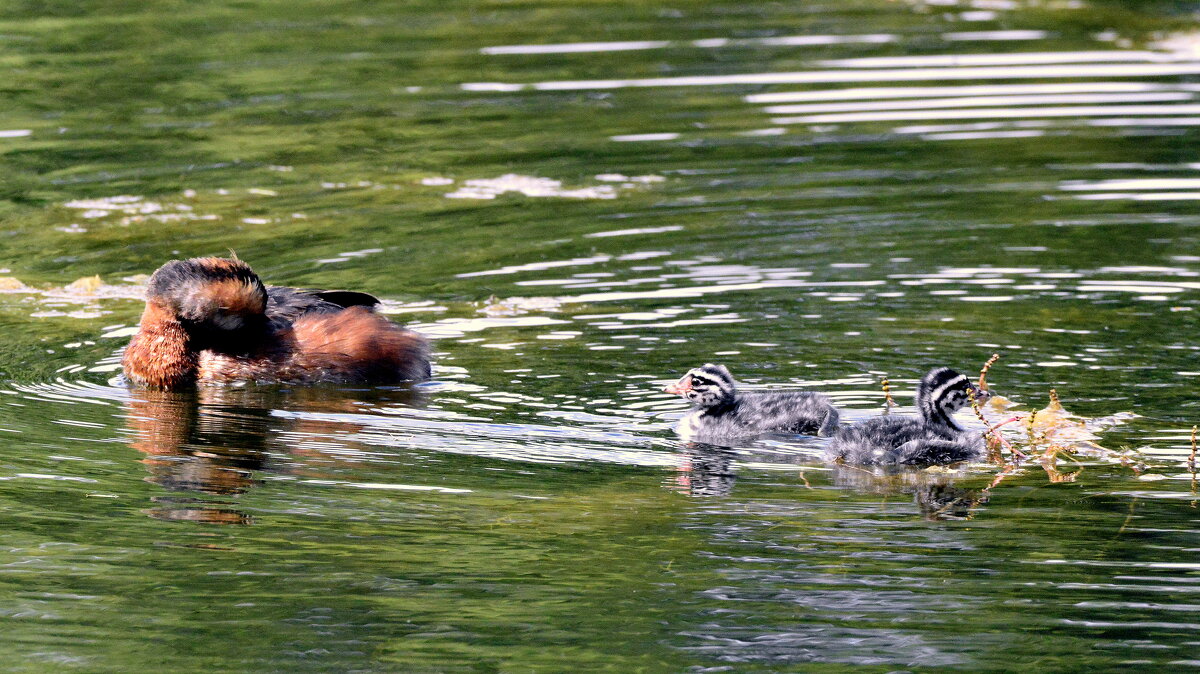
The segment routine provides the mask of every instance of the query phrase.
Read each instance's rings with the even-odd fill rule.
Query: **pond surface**
[[[0,510],[0,660],[7,671],[834,671],[1179,668],[1200,666],[1200,499],[1187,465],[1192,425],[1200,421],[1200,38],[1196,3],[990,0],[739,2],[242,2],[221,7],[167,1],[11,3],[0,11],[3,112],[0,118],[0,405]],[[140,315],[143,277],[167,259],[232,251],[273,284],[360,289],[385,298],[385,312],[432,337],[438,357],[432,383],[401,390],[204,390],[189,396],[127,391],[115,364]],[[748,387],[817,389],[831,394],[850,421],[880,412],[884,376],[903,409],[920,374],[942,363],[972,374],[995,352],[989,382],[1024,414],[1046,406],[1050,388],[1098,434],[1056,462],[878,475],[824,464],[821,439],[769,437],[732,449],[683,444],[671,429],[686,405],[659,390],[693,365],[723,361]],[[1003,433],[1018,446],[1028,432],[1013,423]]]

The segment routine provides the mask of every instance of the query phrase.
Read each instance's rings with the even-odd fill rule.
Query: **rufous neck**
[[[198,364],[198,356],[192,346],[187,332],[179,321],[166,309],[151,301],[147,303],[138,331],[127,348],[122,362],[126,376],[139,385],[163,389],[173,389],[188,386],[195,381]]]

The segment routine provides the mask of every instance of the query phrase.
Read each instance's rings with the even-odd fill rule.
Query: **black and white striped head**
[[[916,406],[924,421],[945,425],[955,429],[963,430],[953,419],[954,413],[970,404],[971,394],[980,403],[986,402],[990,394],[975,387],[966,376],[946,367],[940,367],[932,370],[923,377],[917,387]]]
[[[725,366],[708,363],[700,367],[692,369],[677,382],[666,387],[665,392],[679,395],[691,401],[701,408],[709,408],[731,403],[736,395],[736,383]]]

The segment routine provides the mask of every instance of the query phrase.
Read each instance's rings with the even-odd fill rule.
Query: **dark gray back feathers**
[[[939,367],[928,372],[918,384],[916,398],[919,417],[889,415],[872,418],[840,430],[827,448],[827,455],[832,459],[859,465],[942,465],[981,458],[985,447],[980,433],[966,431],[954,421],[953,414],[970,402],[969,393],[974,391],[967,377],[949,368]]]
[[[830,436],[837,430],[839,418],[837,411],[826,397],[817,393],[794,391],[739,391],[735,380],[724,366],[709,363],[689,371],[681,382],[690,380],[690,390],[682,394],[696,405],[691,412],[681,420],[678,430],[685,438],[714,443],[766,433],[789,433]]]

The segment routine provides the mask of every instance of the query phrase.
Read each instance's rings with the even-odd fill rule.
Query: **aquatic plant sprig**
[[[1027,458],[1027,454],[1014,445],[997,432],[1001,428],[1006,425],[1019,421],[1023,419],[1019,414],[989,427],[983,432],[988,443],[989,452],[994,449],[995,453],[994,460],[998,464],[1002,462],[1003,458],[1000,452],[1000,446],[1008,447],[1011,456],[1018,462],[1023,459]],[[986,424],[986,420],[979,412],[978,417]]]
[[[1026,426],[1028,446],[1035,449],[1038,444],[1038,439],[1035,430],[1035,425],[1038,413],[1038,410],[1033,410],[1026,418]]]
[[[1051,483],[1061,483],[1074,482],[1083,469],[1081,463],[1075,458],[1067,447],[1052,442],[1046,448],[1039,460]],[[1061,454],[1069,460],[1082,467],[1078,470],[1069,473],[1059,470],[1057,466],[1058,458]]]
[[[1196,456],[1197,452],[1197,425],[1193,425],[1190,441],[1191,445],[1191,450],[1189,456],[1188,463],[1189,471],[1191,476],[1190,485],[1190,491],[1194,496],[1197,492]],[[1194,508],[1198,505],[1194,499],[1190,505]]]
[[[1011,422],[1019,420],[1019,415],[1006,421],[993,425],[985,418],[974,389],[969,389],[967,393],[971,407],[977,417],[985,426],[984,434],[989,452],[989,459],[998,464],[1002,463],[1003,459],[1001,447],[1007,447],[1012,457],[1019,459],[1027,458],[1025,454],[997,432],[999,428]],[[987,392],[986,376],[991,367],[1001,356],[995,352],[986,362],[981,369],[978,381],[978,390]]]
[[[1016,462],[1011,462],[1004,465],[1001,471],[996,474],[990,484],[981,490],[981,494],[987,496],[991,490],[998,486],[1008,477],[1016,471],[1017,467]]]
[[[986,380],[986,376],[989,371],[991,366],[1000,359],[1000,353],[994,353],[986,362],[981,369],[978,381],[978,388],[983,391],[988,391]]]
[[[1046,472],[1048,478],[1051,483],[1063,483],[1075,481],[1082,469],[1069,474],[1058,469],[1058,456],[1063,455],[1075,463],[1079,464],[1068,447],[1055,443],[1047,443],[1045,432],[1037,432],[1037,424],[1038,410],[1033,410],[1025,419],[1026,423],[1027,441],[1029,449],[1033,452],[1038,452],[1040,447],[1045,446],[1041,451],[1038,461]],[[1060,407],[1056,392],[1051,388],[1049,409]]]
[[[1188,462],[1189,470],[1194,476],[1196,472],[1197,439],[1198,425],[1193,425],[1190,438],[1190,452]]]

